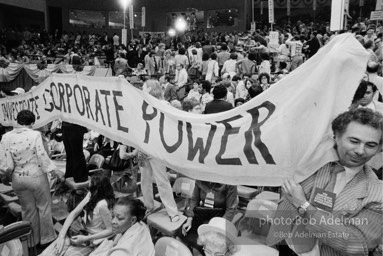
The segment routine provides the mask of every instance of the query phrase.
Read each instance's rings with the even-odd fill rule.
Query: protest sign
[[[135,88],[122,78],[109,78],[84,76],[73,74],[53,74],[31,92],[18,96],[10,97],[0,100],[0,122],[4,125],[15,125],[17,113],[23,109],[30,109],[36,116],[36,127],[40,127],[58,118],[81,125],[101,133],[113,140],[138,148],[149,155],[163,160],[167,166],[192,178],[230,184],[278,186],[284,178],[294,176],[300,181],[308,177],[324,164],[337,158],[331,152],[333,141],[329,123],[337,115],[347,109],[365,69],[369,54],[351,34],[344,34],[336,37],[316,54],[292,73],[252,100],[235,109],[221,113],[206,115],[199,115],[181,111]]]

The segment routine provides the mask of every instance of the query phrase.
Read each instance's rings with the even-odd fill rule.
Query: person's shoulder
[[[104,199],[103,199],[99,201],[96,205],[97,208],[108,208],[108,204],[106,200]]]
[[[374,101],[375,107],[377,112],[381,113],[383,116],[383,103],[382,103],[378,101]]]

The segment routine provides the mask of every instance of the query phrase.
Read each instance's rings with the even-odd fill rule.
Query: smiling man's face
[[[379,150],[382,136],[382,132],[368,125],[364,125],[353,121],[347,127],[343,134],[335,134],[335,140],[337,147],[337,151],[341,164],[346,167],[356,167],[361,166],[368,162]]]

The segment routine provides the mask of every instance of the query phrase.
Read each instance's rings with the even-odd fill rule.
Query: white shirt
[[[113,38],[113,45],[119,45],[119,36],[118,35],[114,35]]]
[[[238,99],[236,98],[241,98],[246,99],[248,94],[248,91],[243,81],[239,81],[237,85],[236,90],[235,98]]]
[[[228,59],[230,60],[225,61],[223,65],[222,72],[223,73],[227,72],[227,74],[228,72],[231,78],[235,75],[236,75],[236,67],[237,61],[232,59]]]
[[[289,39],[286,41],[286,45],[290,46],[291,56],[291,57],[303,55],[302,54],[303,43],[300,41],[291,41],[291,39]]]
[[[181,87],[187,83],[188,76],[187,72],[185,68],[182,68],[182,69],[178,71],[177,69],[175,79],[175,84],[179,87]]]

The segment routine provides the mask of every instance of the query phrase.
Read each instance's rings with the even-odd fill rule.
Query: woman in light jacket
[[[47,173],[54,171],[55,167],[44,148],[41,133],[31,129],[35,121],[35,116],[30,110],[23,110],[18,113],[17,118],[18,127],[4,135],[0,144],[0,172],[13,171],[12,176],[12,186],[20,202],[23,221],[31,221],[33,233],[34,243],[30,246],[41,245],[47,245],[55,239],[56,235],[53,224],[51,208],[51,198],[49,182]]]

